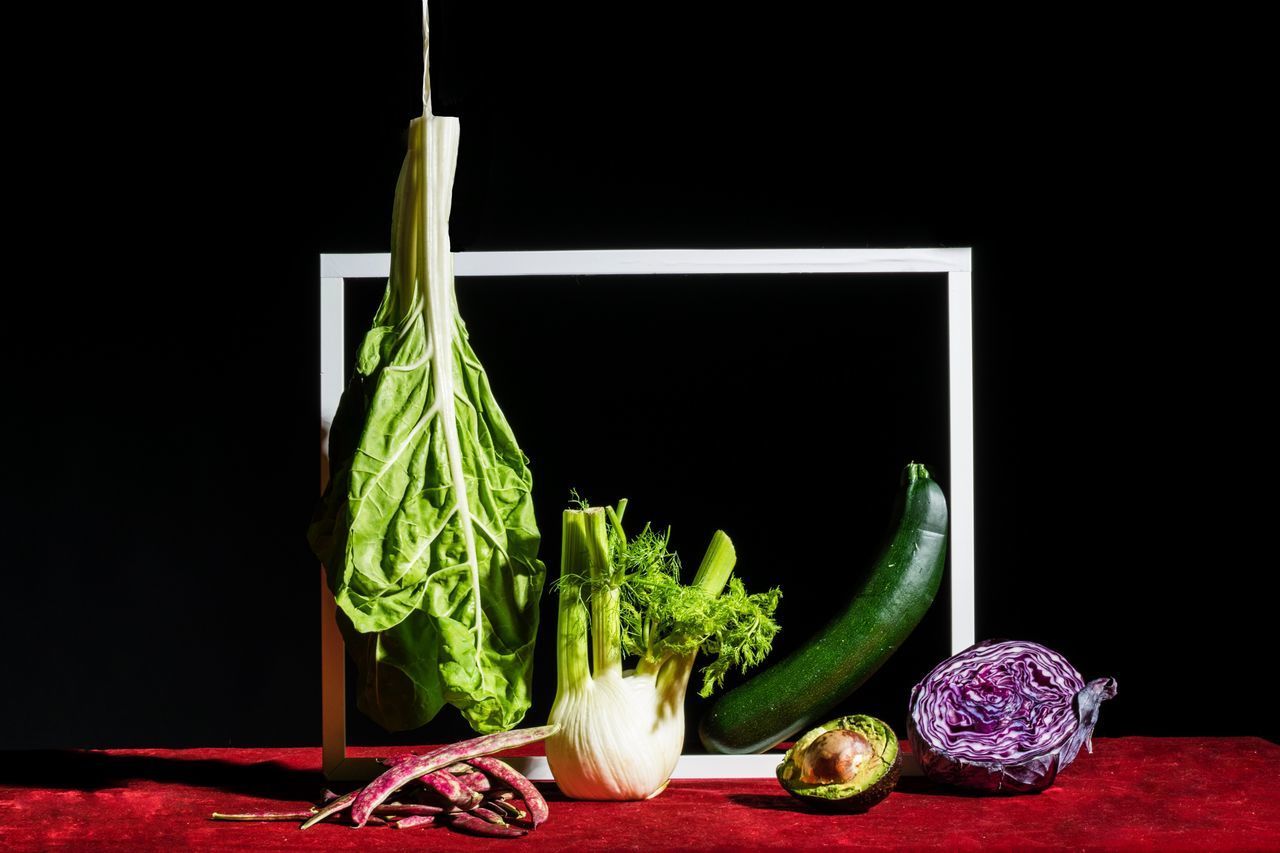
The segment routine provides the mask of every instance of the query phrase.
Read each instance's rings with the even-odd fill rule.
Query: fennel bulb
[[[580,508],[564,512],[557,635],[557,695],[548,721],[559,728],[546,742],[546,757],[558,786],[568,797],[599,800],[642,800],[662,792],[681,754],[684,738],[684,696],[699,648],[716,657],[703,671],[702,695],[709,695],[734,665],[745,671],[767,655],[778,627],[772,616],[781,594],[777,589],[749,596],[738,578],[729,579],[737,559],[730,537],[717,530],[691,586],[679,584],[680,560],[667,550],[667,539],[646,529],[629,543],[621,527],[625,500],[616,508]],[[635,669],[622,670],[623,652],[639,657]]]

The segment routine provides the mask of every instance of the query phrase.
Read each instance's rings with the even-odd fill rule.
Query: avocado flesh
[[[894,789],[901,770],[902,759],[896,734],[882,721],[866,715],[852,715],[833,720],[805,733],[786,754],[777,769],[777,777],[784,788],[795,797],[816,806],[844,811],[864,811],[884,799]],[[842,781],[806,781],[806,776],[812,777],[814,764],[812,751],[823,746],[822,736],[832,731],[848,731],[860,736],[872,747],[869,755],[852,769],[849,776]]]

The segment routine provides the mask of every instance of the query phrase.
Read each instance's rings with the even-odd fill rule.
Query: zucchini
[[[861,686],[890,657],[922,619],[939,590],[945,563],[948,512],[943,492],[922,464],[910,463],[904,471],[888,544],[850,604],[808,641],[786,657],[720,697],[702,717],[698,733],[705,747],[713,753],[743,754],[763,752],[787,738],[822,721],[833,707]]]

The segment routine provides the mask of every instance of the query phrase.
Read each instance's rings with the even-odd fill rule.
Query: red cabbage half
[[[1082,744],[1092,752],[1091,739],[1101,702],[1116,696],[1116,680],[1104,677],[1086,684],[1071,664],[1058,653],[1034,642],[986,641],[970,647],[935,667],[911,692],[907,725],[912,748],[928,778],[962,787],[1001,792],[1026,792],[1044,790],[1075,758]]]

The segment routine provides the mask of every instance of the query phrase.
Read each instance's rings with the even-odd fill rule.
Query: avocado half
[[[807,803],[820,808],[845,812],[863,812],[883,800],[896,786],[902,763],[897,736],[887,724],[876,718],[865,715],[852,715],[835,719],[805,733],[787,752],[777,769],[777,779],[789,793]]]

